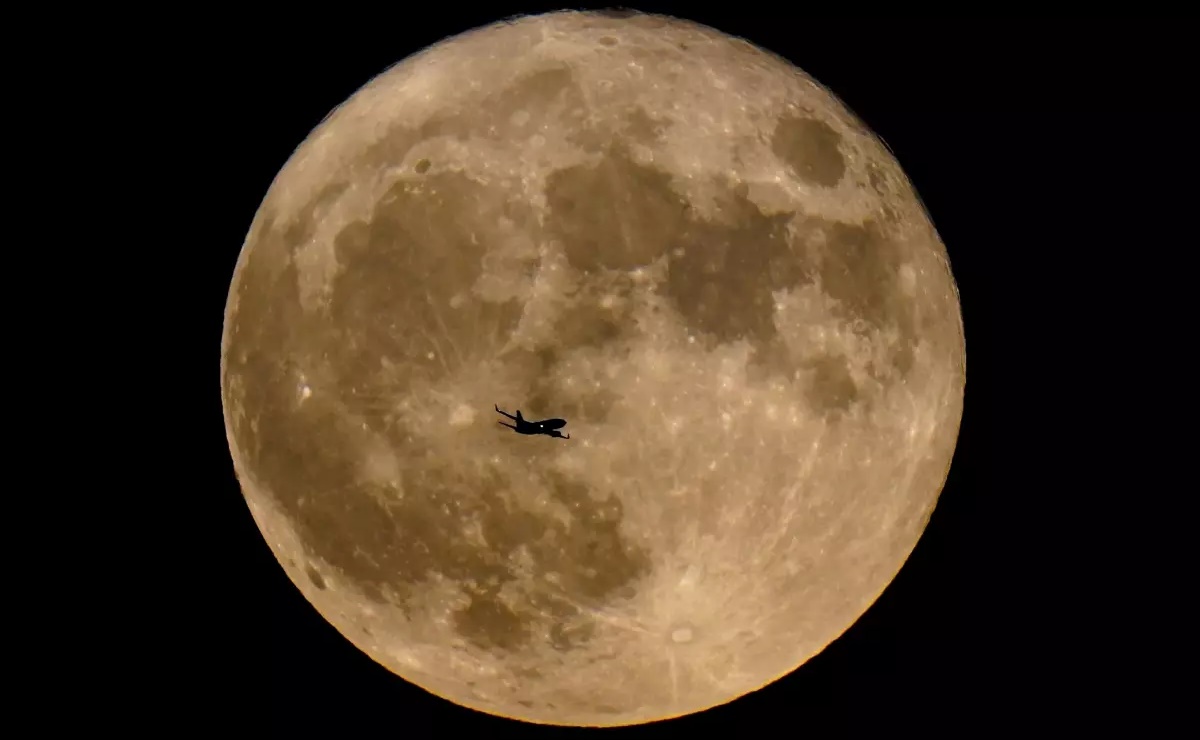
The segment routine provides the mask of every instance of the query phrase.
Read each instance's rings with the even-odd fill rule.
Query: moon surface
[[[886,147],[833,95],[783,59],[710,28],[661,16],[565,12],[509,20],[448,39],[383,72],[327,117],[297,149],[271,186],[249,230],[229,290],[221,355],[222,398],[233,462],[251,513],[289,577],[327,621],[371,658],[415,685],[465,707],[534,723],[601,726],[636,724],[691,713],[734,700],[796,669],[845,631],[880,595],[913,549],[935,506],[953,454],[963,407],[966,356],[958,296],[944,247],[913,188]],[[497,425],[493,405],[529,418],[566,417],[570,441],[517,435]]]

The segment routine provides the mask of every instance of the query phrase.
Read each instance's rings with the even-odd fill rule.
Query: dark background
[[[1161,323],[1145,319],[1148,300],[1166,315],[1187,297],[1151,289],[1195,241],[1174,231],[1189,211],[1175,192],[1195,174],[1177,163],[1191,145],[1190,94],[1181,74],[1190,48],[1185,21],[1118,18],[995,18],[806,16],[788,8],[737,3],[715,10],[646,2],[638,8],[677,15],[738,35],[791,60],[835,93],[889,145],[921,195],[946,245],[961,294],[967,342],[967,393],[959,445],[939,506],[910,560],[875,605],[835,643],[789,677],[728,705],[682,719],[607,732],[620,736],[790,734],[817,737],[861,736],[878,730],[971,738],[1002,730],[1036,733],[1096,727],[1154,732],[1182,690],[1147,687],[1164,676],[1149,666],[1165,654],[1146,648],[1141,618],[1159,623],[1154,577],[1128,560],[1129,549],[1143,550],[1142,503],[1167,485],[1152,467],[1130,482],[1116,463],[1151,451],[1157,427],[1128,420],[1129,406],[1161,403],[1162,391],[1129,377],[1145,362],[1173,362]],[[174,618],[187,619],[191,653],[165,681],[184,726],[212,722],[232,733],[258,726],[280,735],[356,735],[369,727],[396,737],[581,736],[592,731],[530,726],[462,709],[402,681],[360,653],[316,613],[284,576],[250,517],[234,477],[221,418],[218,365],[222,312],[235,260],[257,207],[288,156],[329,111],[384,68],[444,37],[515,14],[552,8],[493,2],[487,10],[422,5],[420,18],[335,7],[274,17],[177,19],[179,42],[160,39],[159,59],[173,58],[172,111],[162,122],[169,142],[192,153],[188,169],[200,208],[179,216],[201,245],[179,279],[200,291],[188,311],[203,327],[196,353],[204,417],[190,432],[204,461],[186,474],[196,496],[175,546],[196,577],[175,576],[182,595]]]

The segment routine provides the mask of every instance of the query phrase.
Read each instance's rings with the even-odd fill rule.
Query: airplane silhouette
[[[569,435],[565,435],[557,431],[567,423],[564,419],[554,418],[538,421],[531,421],[524,419],[519,408],[515,417],[499,409],[498,405],[495,406],[496,411],[506,417],[516,422],[515,426],[498,420],[499,424],[514,430],[519,434],[530,435],[543,435],[563,439],[570,439]]]

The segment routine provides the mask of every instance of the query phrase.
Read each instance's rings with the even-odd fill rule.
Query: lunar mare
[[[254,219],[235,270],[226,311],[221,384],[234,467],[255,520],[292,581],[328,621],[371,658],[426,690],[466,707],[531,722],[566,725],[624,725],[691,713],[733,700],[797,668],[846,630],[882,592],[915,546],[945,481],[962,413],[966,358],[957,292],[938,234],[895,158],[834,96],[781,58],[707,27],[657,16],[564,12],[507,21],[435,44],[377,77],[321,122],[279,173]],[[493,405],[570,420],[571,441],[516,436],[494,424]]]

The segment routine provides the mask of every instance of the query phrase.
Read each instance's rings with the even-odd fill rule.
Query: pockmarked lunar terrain
[[[796,669],[845,631],[877,599],[911,553],[936,504],[956,445],[964,397],[965,351],[958,296],[945,250],[918,197],[888,149],[833,95],[783,59],[707,27],[659,16],[562,12],[507,21],[446,40],[385,71],[327,117],[297,149],[270,188],[249,230],[229,291],[222,351],[222,394],[233,463],[254,519],[292,581],[327,620],[371,658],[419,687],[460,705],[533,723],[601,726],[635,724],[691,713],[734,700]],[[529,418],[565,417],[570,440],[518,435],[498,425],[494,405]]]

